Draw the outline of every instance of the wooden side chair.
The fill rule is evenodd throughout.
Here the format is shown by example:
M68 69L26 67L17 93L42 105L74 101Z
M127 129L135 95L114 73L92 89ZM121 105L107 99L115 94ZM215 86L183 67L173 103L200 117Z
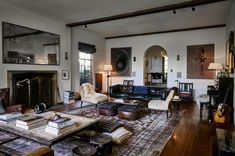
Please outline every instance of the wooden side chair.
M133 88L134 90L133 84L134 86L134 80L123 80L122 92L123 91L125 93L133 93Z
M193 101L193 83L187 83L179 82L179 97L180 97L182 101L186 101L189 102Z

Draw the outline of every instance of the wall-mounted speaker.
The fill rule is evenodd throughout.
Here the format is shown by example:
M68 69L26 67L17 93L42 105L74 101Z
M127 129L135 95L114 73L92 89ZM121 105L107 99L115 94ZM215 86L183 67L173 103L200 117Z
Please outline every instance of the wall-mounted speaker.
M123 48L111 48L111 63L114 69L114 73L111 74L114 76L131 76L131 47L125 47Z

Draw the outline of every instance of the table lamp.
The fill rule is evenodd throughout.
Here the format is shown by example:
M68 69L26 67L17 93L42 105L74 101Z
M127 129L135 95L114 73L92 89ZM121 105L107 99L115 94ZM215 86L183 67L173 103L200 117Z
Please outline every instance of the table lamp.
M217 84L218 86L217 81L217 70L222 70L223 68L222 64L218 63L210 63L208 67L208 69L215 70L214 75L215 86L217 89Z

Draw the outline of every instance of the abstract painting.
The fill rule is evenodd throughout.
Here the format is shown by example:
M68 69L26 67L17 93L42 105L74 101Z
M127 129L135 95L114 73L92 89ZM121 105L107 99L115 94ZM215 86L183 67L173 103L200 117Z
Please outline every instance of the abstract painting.
M206 44L202 45L193 45L187 46L187 78L190 79L213 79L213 77L214 71L210 70L208 70L208 67L211 62L214 62L214 44Z
M123 47L121 48L111 48L111 62L113 69L112 76L131 76L131 52L132 48L130 47Z

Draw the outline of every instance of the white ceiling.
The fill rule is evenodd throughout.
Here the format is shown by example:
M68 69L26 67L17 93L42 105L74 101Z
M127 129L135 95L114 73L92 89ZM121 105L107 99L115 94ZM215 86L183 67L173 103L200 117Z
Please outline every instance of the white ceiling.
M83 26L78 26L81 28L96 32L106 37L124 35L136 34L143 33L164 31L176 29L180 29L213 25L226 24L227 17L233 0L229 0L227 1L219 2L206 5L195 6L196 10L192 12L192 8L185 8L176 10L176 14L170 11L140 16L118 20L99 23L95 24L91 24L86 28ZM84 21L99 18L116 15L152 8L189 1L190 0L0 0L0 2L14 6L48 17L64 22L65 24Z

